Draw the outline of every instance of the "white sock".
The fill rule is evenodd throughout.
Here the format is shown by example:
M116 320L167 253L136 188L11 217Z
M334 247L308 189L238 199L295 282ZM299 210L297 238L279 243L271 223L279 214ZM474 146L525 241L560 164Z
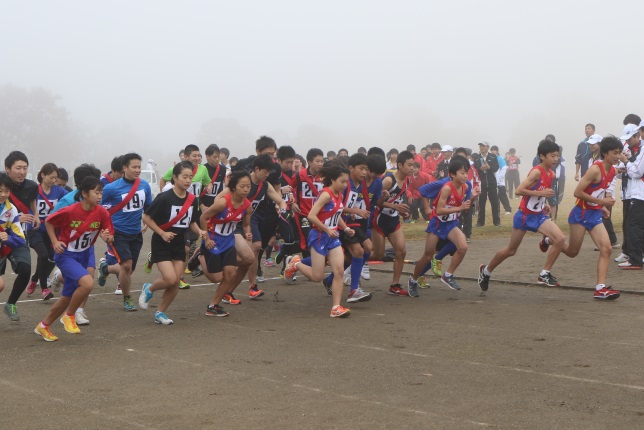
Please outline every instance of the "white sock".
M606 287L605 284L597 284L596 287L596 291L598 291Z
M544 243L549 244L550 244L550 241L548 237L546 236L544 240Z
M545 276L550 273L550 272L544 269L540 272L540 276Z
M486 265L483 269L483 274L486 276L491 276L491 272L487 270L489 269L487 267Z
M81 307L77 308L76 314L77 313L83 313L84 311L85 310Z
M444 275L447 277L449 277L454 276L452 274L448 272L444 272Z

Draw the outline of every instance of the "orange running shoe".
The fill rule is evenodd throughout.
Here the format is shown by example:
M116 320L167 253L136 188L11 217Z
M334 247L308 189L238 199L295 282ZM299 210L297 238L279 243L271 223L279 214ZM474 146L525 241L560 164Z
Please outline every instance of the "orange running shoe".
M248 292L250 300L251 299L256 299L264 295L264 294L263 290L258 289L257 285L255 284L249 288L249 292Z
M345 308L339 305L333 307L330 314L330 317L335 318L342 317L346 317L350 315L350 310L349 308Z
M286 267L284 273L284 277L287 282L291 283L297 271L296 264L300 262L301 258L297 255L287 258Z
M226 293L222 300L222 302L226 304L237 305L241 304L241 300L235 298L232 293Z

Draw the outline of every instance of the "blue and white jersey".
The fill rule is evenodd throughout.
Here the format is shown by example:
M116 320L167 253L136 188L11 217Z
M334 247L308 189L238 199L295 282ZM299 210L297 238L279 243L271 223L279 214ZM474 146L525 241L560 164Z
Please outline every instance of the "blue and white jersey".
M152 194L150 186L145 180L141 179L137 191L123 208L111 215L113 226L116 231L127 234L140 234L143 211L151 205L152 201ZM127 196L135 182L125 178L121 178L107 185L103 189L103 193L101 205L109 211L111 207L119 205Z

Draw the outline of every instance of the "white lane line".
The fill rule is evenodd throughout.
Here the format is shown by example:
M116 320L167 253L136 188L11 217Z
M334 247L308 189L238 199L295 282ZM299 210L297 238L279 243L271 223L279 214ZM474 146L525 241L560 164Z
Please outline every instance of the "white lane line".
M247 373L229 369L225 369L225 372L233 376L242 376L253 380L266 382L292 388L302 389L327 396L332 396L346 400L357 401L376 406L389 408L397 411L432 416L440 419L459 422L466 423L482 427L490 427L491 424L455 417L438 414L428 411L406 408L375 400L364 399L357 396L341 394L317 388L299 384L295 384L288 381L279 380L263 376L254 376ZM134 349L126 349L126 351L172 361L180 361L191 365L195 367L204 367L201 364L183 360L177 360L173 358Z
M335 343L345 346L350 346L359 348L386 352L423 358L428 358L442 360L450 360L475 366L484 366L499 369L550 377L575 381L609 386L613 387L631 389L640 391L644 391L644 386L615 383L600 380L573 376L569 375L553 373L541 372L529 369L525 369L508 366L492 364L446 357L403 351L392 350L384 348L367 345L353 344L336 341Z

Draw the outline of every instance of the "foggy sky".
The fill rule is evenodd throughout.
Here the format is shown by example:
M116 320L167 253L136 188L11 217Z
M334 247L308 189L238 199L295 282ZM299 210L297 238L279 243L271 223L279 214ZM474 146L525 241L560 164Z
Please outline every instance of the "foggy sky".
M525 2L507 1L335 1L319 2L285 1L138 1L0 1L0 83L26 87L44 87L60 96L73 121L95 131L114 126L129 129L155 153L141 154L167 163L184 145L195 142L203 124L214 118L233 118L254 135L271 134L281 143L290 143L301 153L314 144L325 151L345 147L353 152L359 146L403 147L409 144L424 145L433 142L474 148L483 139L506 149L514 145L525 157L534 155L538 141L552 132L570 159L588 121L596 124L598 134L621 134L623 117L631 112L643 115L640 90L644 56L641 52L644 2L556 1ZM245 148L232 148L232 155L245 156L255 149L252 138Z

